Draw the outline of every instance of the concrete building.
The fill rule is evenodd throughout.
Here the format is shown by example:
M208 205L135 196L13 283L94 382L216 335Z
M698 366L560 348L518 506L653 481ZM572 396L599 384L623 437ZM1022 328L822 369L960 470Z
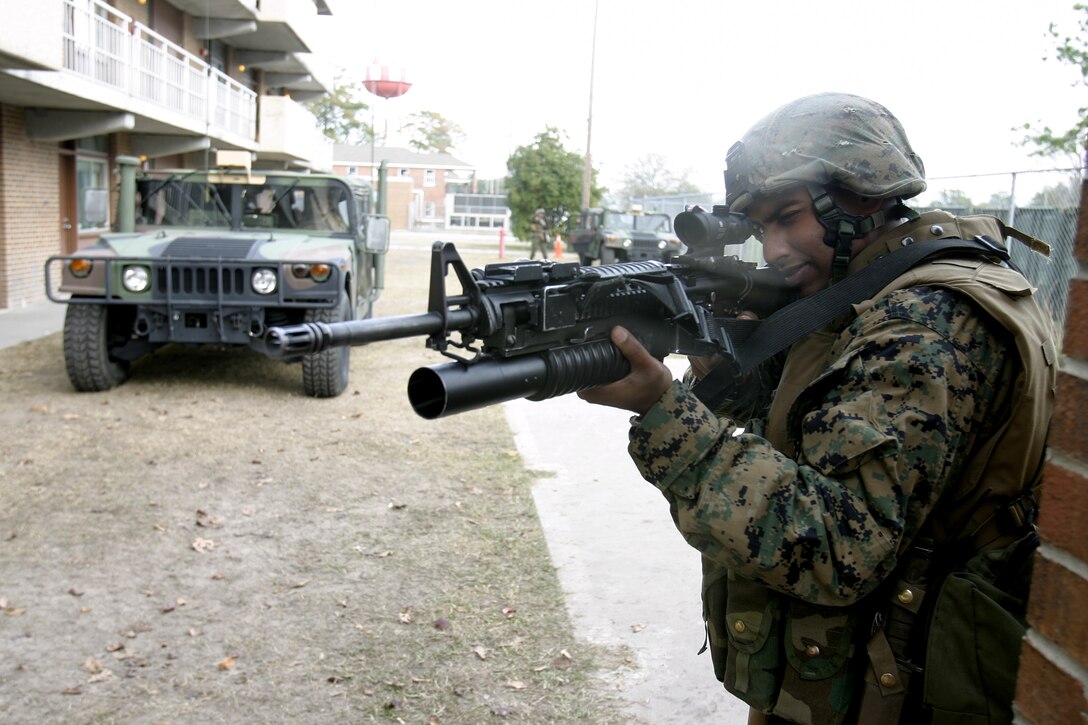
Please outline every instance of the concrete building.
M332 170L332 147L317 129L314 117L300 103L331 91L332 74L319 55L317 30L335 0L39 0L4 3L0 21L0 310L45 300L43 264L47 256L75 252L111 227L117 185L116 156L139 156L146 168L208 167L217 149L250 151L254 168L300 168Z
M382 162L386 163L389 183L388 210L392 227L398 229L443 228L450 226L449 216L453 211L452 194L473 194L475 185L475 168L447 153L422 153L399 147L335 144L333 152L333 169L336 174L370 176L377 185L378 168Z

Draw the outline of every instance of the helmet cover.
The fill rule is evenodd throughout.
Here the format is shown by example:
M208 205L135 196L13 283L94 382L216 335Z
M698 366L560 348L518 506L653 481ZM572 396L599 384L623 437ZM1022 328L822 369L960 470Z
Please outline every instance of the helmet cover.
M726 203L732 211L743 211L758 195L775 193L799 184L842 187L866 198L911 198L926 189L923 161L911 148L902 125L886 107L863 97L839 93L824 93L800 98L777 109L756 123L729 151L725 173Z

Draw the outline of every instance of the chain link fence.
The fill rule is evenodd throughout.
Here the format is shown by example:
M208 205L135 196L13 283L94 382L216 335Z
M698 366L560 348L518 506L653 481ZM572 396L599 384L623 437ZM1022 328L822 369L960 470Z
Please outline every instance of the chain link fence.
M1035 253L1016 240L1006 240L1013 262L1039 291L1039 300L1051 316L1060 339L1066 316L1069 284L1078 269L1073 252L1080 193L1082 169L1052 169L1048 170L983 175L929 178L929 187L923 195L909 202L919 213L939 209L958 215L988 215L996 217L1007 225L1046 242L1052 248L1049 258ZM663 212L674 216L695 204L709 211L713 205L724 203L724 193L700 193L632 198L632 203L641 204L646 212ZM748 261L761 261L761 251L757 242L750 240L739 248L729 251Z

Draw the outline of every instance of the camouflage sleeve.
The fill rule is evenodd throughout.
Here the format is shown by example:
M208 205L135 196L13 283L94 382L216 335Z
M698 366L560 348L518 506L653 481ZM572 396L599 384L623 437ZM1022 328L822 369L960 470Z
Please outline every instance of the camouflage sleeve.
M925 288L894 293L858 317L839 337L829 358L835 362L803 394L794 410L795 455L789 458L758 435L736 434L731 421L718 418L676 381L653 408L633 422L629 451L644 477L662 490L672 507L678 528L692 546L740 575L813 603L845 606L873 590L895 567L899 550L913 538L943 489L956 479L970 448L985 437L1008 390L1015 361L1005 331L963 298L947 290Z

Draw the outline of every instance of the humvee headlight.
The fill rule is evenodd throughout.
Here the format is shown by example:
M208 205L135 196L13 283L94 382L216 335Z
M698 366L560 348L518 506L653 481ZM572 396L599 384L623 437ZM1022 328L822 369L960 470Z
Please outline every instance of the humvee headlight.
M83 258L79 258L77 259L73 259L68 262L68 268L70 273L77 278L86 278L90 273L93 267L91 260Z
M139 293L144 292L149 288L150 282L150 276L148 268L144 266L135 265L125 267L122 274L122 281L123 285L128 292Z
M622 243L623 248L626 249L630 249L633 247L633 243L631 239L629 238L625 238Z
M259 294L265 295L273 293L276 289L277 285L277 280L274 270L266 268L258 268L253 271L251 279L251 284L254 291Z
M657 246L659 250L665 250L668 245L667 241L665 240L660 240Z
M298 263L291 266L292 275L296 278L301 279L309 278L316 282L320 283L325 281L331 276L331 269L330 265L323 263L306 264L304 263Z

